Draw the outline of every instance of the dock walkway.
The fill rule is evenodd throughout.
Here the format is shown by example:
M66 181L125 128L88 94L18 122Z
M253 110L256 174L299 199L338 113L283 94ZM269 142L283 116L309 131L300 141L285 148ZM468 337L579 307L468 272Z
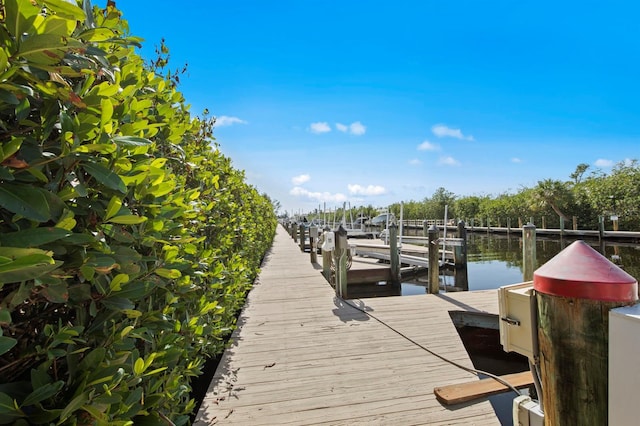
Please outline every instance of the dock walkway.
M439 425L500 425L497 416L487 400L447 407L437 401L433 392L434 387L474 380L475 376L444 361L415 345L377 320L336 298L332 288L321 275L321 267L310 263L308 253L303 253L280 225L273 246L264 261L260 275L249 294L228 348L223 356L195 421L194 425ZM448 313L452 310L497 313L497 291L488 291L378 298L349 301L430 350L468 367L473 367Z

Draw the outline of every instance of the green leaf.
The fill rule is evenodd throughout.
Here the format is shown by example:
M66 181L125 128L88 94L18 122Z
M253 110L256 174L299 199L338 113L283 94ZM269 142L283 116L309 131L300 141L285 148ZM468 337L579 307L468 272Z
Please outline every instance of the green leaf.
M33 30L33 23L40 10L39 6L34 6L31 2L20 0L4 0L5 12L5 24L11 35L19 40L21 35Z
M51 215L49 210L49 206L45 197L39 190L25 185L19 185L7 183L3 183L0 187L0 206L12 212L20 215L28 219L40 222L45 222L51 219Z
M180 271L176 269L157 268L155 271L156 274L164 278L175 279L180 278L182 275Z
M42 293L48 301L55 303L64 303L68 301L69 297L69 291L66 283L59 283L61 284L50 285L43 289Z
M143 359L141 358L137 358L134 364L134 372L136 375L140 375L144 372L145 368L145 364Z
M118 136L111 139L113 142L126 147L133 147L146 146L152 144L151 140L145 138L129 136Z
M80 409L89 399L89 394L90 393L86 392L80 395L79 395L70 402L63 410L60 415L60 422L59 424L63 422L76 411Z
M35 389L25 399L20 406L29 406L40 402L52 397L62 389L64 385L64 381L59 381L47 384Z
M28 117L31 111L31 106L29 101L27 97L21 100L21 102L16 106L15 110L16 118L18 121L22 121Z
M104 97L101 101L101 127L105 132L110 133L112 132L112 125L111 121L113 114L113 104L110 99Z
M56 262L48 255L33 254L18 258L12 262L0 265L0 283L16 282L20 282L36 278L49 272L61 266L63 262Z
M91 29L81 32L78 36L79 39L89 41L97 42L106 41L114 37L114 30L107 28L91 28Z
M17 340L13 338L4 336L0 336L0 355L2 355L10 350L17 344Z
M107 207L105 215L105 220L107 220L114 216L119 212L122 205L122 200L116 196L112 197Z
M15 178L11 172L5 167L4 166L0 166L0 180L6 181L8 182L13 181L16 179Z
M55 11L57 15L62 16L68 19L76 21L84 21L86 17L84 10L77 6L67 1L63 0L46 0L47 7Z
M101 300L102 304L111 310L117 311L121 311L129 309L130 310L135 308L135 305L129 300L124 298L118 297L110 297Z
M120 176L115 173L111 170L99 164L95 163L86 163L82 165L84 169L99 182L112 189L117 190L123 193L126 193L126 187Z
M113 279L110 284L110 287L112 291L120 291L121 289L122 284L127 283L129 280L129 276L126 274L117 274Z
M6 159L10 157L18 151L24 140L23 136L19 138L12 136L10 141L2 144L2 151L3 155L0 159L0 161L4 161Z
M115 152L117 149L117 145L112 143L108 144L86 144L80 145L74 149L74 152L83 153L97 152L104 154L109 154Z
M4 324L6 325L11 323L12 321L11 316L11 312L5 307L0 307L0 324Z
M123 224L130 225L144 223L148 218L144 216L130 215L122 215L118 216L112 218L107 221L109 222L119 224Z
M30 36L23 41L19 49L19 55L32 62L39 64L51 65L59 63L64 56L65 52L75 49L84 47L84 45L76 40L58 35L52 34L36 34Z
M66 237L72 235L73 233L64 229L56 227L41 227L3 234L0 234L0 245L5 246L27 248L37 247Z

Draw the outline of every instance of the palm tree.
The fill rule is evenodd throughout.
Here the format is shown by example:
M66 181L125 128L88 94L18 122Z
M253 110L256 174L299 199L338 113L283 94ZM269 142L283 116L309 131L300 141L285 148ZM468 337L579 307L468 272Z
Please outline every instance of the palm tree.
M555 213L566 220L570 218L561 210L561 206L564 207L570 204L573 195L565 183L557 180L545 179L546 180L539 181L533 192L535 199L543 205L548 205L553 209Z

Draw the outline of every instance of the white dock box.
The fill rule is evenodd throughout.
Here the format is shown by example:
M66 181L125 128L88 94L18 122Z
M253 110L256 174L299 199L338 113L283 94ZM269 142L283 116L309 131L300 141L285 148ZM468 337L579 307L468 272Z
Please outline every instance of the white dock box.
M640 303L632 306L616 308L609 311L609 412L608 417L610 425L622 426L638 424L638 385L640 381L640 366L638 359L640 352Z
M499 300L499 311L500 319L499 323L501 344L506 352L515 352L524 355L530 359L534 359L534 351L533 347L534 337L533 333L537 333L537 326L535 323L535 296L533 290L533 281L527 282L500 287L498 292Z

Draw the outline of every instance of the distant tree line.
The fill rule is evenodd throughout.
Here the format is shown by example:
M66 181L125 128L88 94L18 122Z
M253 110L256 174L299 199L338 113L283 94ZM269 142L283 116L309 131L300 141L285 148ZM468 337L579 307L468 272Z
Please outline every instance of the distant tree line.
M547 179L541 180L533 187L523 187L514 193L507 192L496 195L477 195L459 196L443 187L438 188L431 196L418 201L412 200L402 202L403 218L408 220L443 219L446 205L449 219L472 221L477 225L484 224L489 220L492 226L507 226L508 220L514 228L521 222L526 223L533 218L534 224L540 228L544 217L546 228L560 227L560 217L564 218L566 228L571 229L575 217L579 229L597 229L599 216L604 216L607 228L611 229L611 216L618 216L619 230L640 230L640 163L634 159L617 163L608 174L583 163L579 164L566 181ZM361 215L371 217L379 214L381 210L371 205L353 207L345 212L348 221ZM389 206L390 211L398 218L400 217L401 202ZM343 208L329 214L342 219ZM311 213L310 217L322 217L319 211Z

